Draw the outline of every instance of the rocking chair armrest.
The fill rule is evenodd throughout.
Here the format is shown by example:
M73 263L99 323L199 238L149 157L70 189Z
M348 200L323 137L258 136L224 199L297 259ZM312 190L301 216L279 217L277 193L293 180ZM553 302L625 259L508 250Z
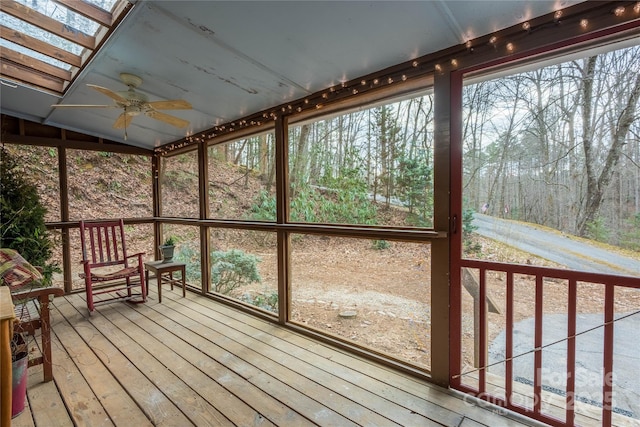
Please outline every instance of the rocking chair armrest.
M142 255L145 255L145 252L139 252L134 254L126 256L127 260L129 258L139 257L137 258L141 259Z
M12 299L15 301L28 300L35 299L44 300L48 300L52 296L60 296L64 295L64 290L60 288L52 287L44 287L46 288L41 288L30 290L20 292L12 293Z

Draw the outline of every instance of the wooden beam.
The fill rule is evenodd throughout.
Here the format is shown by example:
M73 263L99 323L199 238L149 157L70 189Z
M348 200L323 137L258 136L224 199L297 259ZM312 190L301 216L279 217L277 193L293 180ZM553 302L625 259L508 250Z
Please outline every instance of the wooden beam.
M0 75L9 77L12 79L43 88L48 89L57 93L62 93L64 86L64 81L61 79L41 73L36 72L35 70L12 63L3 59L0 59Z
M57 47L49 44L43 41L23 33L17 30L9 28L3 25L0 25L0 37L6 40L19 45L73 66L80 67L82 64L82 58L79 56ZM0 4L4 4L2 1Z
M71 72L21 53L5 47L0 52L0 57L4 60L20 65L24 67L40 71L43 74L45 74L67 81L71 80Z
M108 27L112 25L113 18L111 13L97 6L82 0L54 0L54 2L62 5L85 17L102 25Z
M67 40L89 49L95 49L95 37L86 34L70 26L51 18L13 0L3 0L0 4L0 10L8 14Z
M111 144L107 143L100 144L96 142L89 141L67 140L63 141L57 138L47 137L26 136L3 134L2 137L4 143L41 146L56 147L64 147L69 149L73 149L95 151L102 151L126 154L131 154L151 156L152 151L136 147L115 143Z

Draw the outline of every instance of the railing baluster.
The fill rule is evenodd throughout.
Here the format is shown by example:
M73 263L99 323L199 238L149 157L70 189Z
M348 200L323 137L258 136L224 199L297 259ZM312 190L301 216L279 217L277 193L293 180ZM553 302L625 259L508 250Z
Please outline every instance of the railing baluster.
M478 385L480 393L484 393L486 389L487 340L487 334L486 327L487 321L486 286L486 269L480 269L480 277L478 302L479 308L479 341L480 345L479 364L480 368L479 375L479 383Z
M574 427L575 409L575 373L576 351L576 340L575 336L576 332L577 302L577 284L575 279L570 279L568 291L568 315L567 334L568 338L567 343L567 372L566 395L566 422L568 427Z
M604 371L602 389L602 426L611 427L613 415L612 401L613 379L612 375L614 352L615 288L640 289L640 280L635 277L618 276L527 265L520 265L464 259L460 263L462 268L473 268L478 270L480 274L478 297L480 302L478 333L477 339L482 350L479 355L479 386L477 390L468 385L452 382L451 386L465 392L470 393L490 402L496 402L514 411L550 425L571 427L575 426L576 406L576 346L578 297L577 286L582 282L604 285L605 289L604 313L603 366ZM544 297L544 278L553 278L565 280L567 284L567 367L565 420L559 419L554 415L542 413L542 365ZM534 406L530 408L513 402L513 358L520 356L513 354L513 342L515 307L513 302L516 298L514 284L516 274L535 277L534 340L534 381L533 388ZM505 325L505 399L486 391L487 339L487 274L492 271L505 273L507 277ZM586 419L593 416L585 412Z
M614 334L614 327L613 323L614 317L614 285L605 287L604 316L604 328L603 369L604 367L603 377L602 426L607 427L611 426L612 420L612 400L613 366Z
M534 405L533 409L536 414L540 414L541 410L541 392L542 374L541 370L542 362L542 340L543 318L543 277L540 275L536 275L535 300L535 329L534 346L535 350L534 355Z
M505 367L505 388L506 398L508 405L511 405L512 399L513 364L512 358L513 356L513 319L514 315L513 311L513 272L507 272L506 307L506 326L505 349L506 366Z

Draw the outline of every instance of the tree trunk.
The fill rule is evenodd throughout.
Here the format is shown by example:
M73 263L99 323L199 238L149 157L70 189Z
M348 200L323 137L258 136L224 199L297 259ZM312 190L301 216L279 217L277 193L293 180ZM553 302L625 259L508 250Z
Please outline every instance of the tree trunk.
M624 107L620 112L615 123L611 123L612 131L612 142L607 154L605 162L601 172L598 176L595 168L597 161L593 138L592 110L593 94L593 80L597 56L588 58L582 82L583 104L583 147L585 155L587 178L587 191L584 214L579 220L577 228L580 236L586 236L587 226L595 220L602 204L605 192L611 181L630 127L633 122L640 93L640 74L636 74L634 85L628 93L627 101Z
M306 124L301 126L299 139L296 147L296 151L292 170L290 175L291 179L292 188L290 188L291 194L291 198L295 197L298 188L304 181L305 171L305 167L307 159L308 145L310 126Z

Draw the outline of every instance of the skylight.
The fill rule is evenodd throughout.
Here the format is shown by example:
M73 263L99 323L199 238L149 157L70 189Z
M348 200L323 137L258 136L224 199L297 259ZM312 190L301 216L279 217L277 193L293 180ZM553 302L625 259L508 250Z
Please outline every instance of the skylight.
M133 6L126 0L1 0L0 5L1 36L0 45L2 68L0 74L0 78L7 81L34 86L47 91L62 94L86 63L101 46L113 29Z

